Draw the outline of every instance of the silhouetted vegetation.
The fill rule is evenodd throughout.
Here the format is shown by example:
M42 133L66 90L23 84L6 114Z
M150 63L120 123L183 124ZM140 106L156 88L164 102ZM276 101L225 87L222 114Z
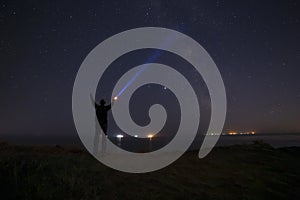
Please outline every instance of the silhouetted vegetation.
M300 148L295 147L275 149L261 141L256 141L250 145L237 145L226 147L217 147L205 159L197 159L197 152L188 152L184 156L168 167L152 173L140 174L129 174L116 171L101 164L85 151L76 147L65 147L59 146L47 147L43 146L39 147L14 146L6 143L0 143L0 183L1 199L131 199L237 199L300 199Z

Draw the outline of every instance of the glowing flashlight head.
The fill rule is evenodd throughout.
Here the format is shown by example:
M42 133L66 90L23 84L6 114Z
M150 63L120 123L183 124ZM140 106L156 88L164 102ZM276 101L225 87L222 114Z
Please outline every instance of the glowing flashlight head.
M119 98L116 96L112 99L115 101Z

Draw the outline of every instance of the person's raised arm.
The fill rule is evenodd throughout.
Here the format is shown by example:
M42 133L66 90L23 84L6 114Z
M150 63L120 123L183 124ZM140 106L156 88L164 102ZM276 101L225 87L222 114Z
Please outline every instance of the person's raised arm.
M93 94L90 94L90 98L93 106L96 107L97 105L92 95Z

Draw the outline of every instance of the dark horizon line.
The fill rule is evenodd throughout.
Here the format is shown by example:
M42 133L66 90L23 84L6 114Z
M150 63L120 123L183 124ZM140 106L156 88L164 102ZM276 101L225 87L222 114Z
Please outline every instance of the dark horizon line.
M54 137L60 136L64 137L69 136L75 134L73 133L68 132L67 134L47 134L43 134L31 133L33 134L25 133L20 134L18 133L0 133L0 137L3 136L21 136L19 137L25 136L23 137L34 136L38 137L41 136L56 136ZM256 133L252 135L266 134L300 134L300 132L254 132ZM233 131L237 133L236 135L250 135L252 134L240 134L240 132L238 131ZM229 135L228 132L227 132L222 132L221 135L224 133L227 135ZM77 133L74 135L78 136Z

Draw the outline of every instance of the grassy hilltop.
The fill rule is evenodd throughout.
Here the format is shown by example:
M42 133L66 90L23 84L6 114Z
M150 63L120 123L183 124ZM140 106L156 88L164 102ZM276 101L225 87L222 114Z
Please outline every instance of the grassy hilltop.
M1 199L131 199L140 199L144 200L151 199L300 199L300 148L295 147L275 149L268 145L261 142L255 142L250 145L238 145L227 147L216 147L205 159L197 159L197 152L188 152L173 164L161 170L152 173L140 174L131 174L119 172L104 166L86 152L74 147L35 147L15 146L4 143L0 144L0 187Z

